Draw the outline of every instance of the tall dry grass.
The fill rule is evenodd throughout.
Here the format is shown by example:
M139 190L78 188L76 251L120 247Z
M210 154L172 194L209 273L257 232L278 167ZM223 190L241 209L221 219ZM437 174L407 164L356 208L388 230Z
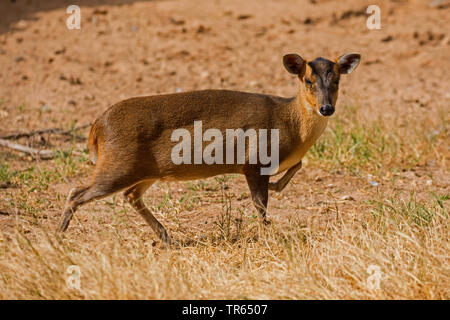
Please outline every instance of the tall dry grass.
M170 249L162 248L143 240L139 230L125 231L110 229L94 236L92 241L83 242L56 238L44 227L39 227L32 239L18 227L16 234L0 235L0 298L7 299L225 299L449 299L450 278L449 261L449 216L437 198L433 203L422 204L411 202L397 204L390 201L375 202L366 213L354 215L339 213L333 222L308 224L293 218L288 223L262 230L256 221L244 221L245 228L239 231L231 224L229 234L235 235L227 239L219 229L200 240L185 244L179 244ZM67 269L72 264L81 269L80 290L67 287ZM370 285L371 265L379 267L381 277L378 288ZM233 213L225 210L224 215Z
M215 223L208 228L181 226L178 212L195 210L209 202L212 196L200 191L204 182L189 186L191 194L175 200L168 191L166 197L149 205L164 222L178 243L170 249L155 245L148 235L154 236L135 213L107 199L99 210L97 205L83 207L93 219L81 221L61 239L53 234L56 218L64 204L64 194L52 192L51 184L68 184L70 179L85 178L89 169L84 158L77 160L63 154L53 161L33 166L25 170L15 171L6 164L0 167L0 177L8 183L17 184L19 188L3 194L9 206L13 227L0 232L0 299L339 299L450 299L450 292L448 195L445 186L436 194L419 189L407 196L388 187L396 181L389 180L382 192L367 192L365 200L343 208L339 202L332 204L327 215L313 211L306 219L294 209L282 211L285 218L266 228L261 227L253 209L243 208L227 190L233 181L226 178L217 178L212 200L219 203ZM384 123L367 123L356 118L337 119L308 156L308 166L321 166L330 170L341 169L360 175L382 171L399 171L402 166L412 166L431 160L440 165L446 162L445 143L448 139L446 127L433 137L426 136L431 125L414 135ZM70 276L66 269L74 264L81 270L80 290L70 288L66 282ZM113 216L113 222L104 221L99 211L109 208L108 214ZM379 275L379 288L372 280Z

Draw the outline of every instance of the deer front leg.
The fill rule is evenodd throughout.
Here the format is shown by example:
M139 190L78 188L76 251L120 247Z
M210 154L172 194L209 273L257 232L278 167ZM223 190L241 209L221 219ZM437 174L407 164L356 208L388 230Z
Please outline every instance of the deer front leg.
M288 170L277 182L271 183L269 181L269 190L273 190L279 192L281 192L286 186L298 170L300 170L302 166L302 161L301 161L289 169Z
M271 222L267 220L266 215L268 199L268 189L269 175L260 175L259 172L255 173L256 172L250 172L245 174L246 178L251 194L253 202L261 217L264 224L267 225Z

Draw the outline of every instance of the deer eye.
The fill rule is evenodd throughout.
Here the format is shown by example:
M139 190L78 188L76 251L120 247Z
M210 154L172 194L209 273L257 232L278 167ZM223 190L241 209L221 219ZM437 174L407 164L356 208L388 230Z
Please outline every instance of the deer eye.
M306 77L305 78L305 82L308 87L311 87L312 86L312 82Z
M335 80L334 83L336 85L340 84L339 83L339 80Z

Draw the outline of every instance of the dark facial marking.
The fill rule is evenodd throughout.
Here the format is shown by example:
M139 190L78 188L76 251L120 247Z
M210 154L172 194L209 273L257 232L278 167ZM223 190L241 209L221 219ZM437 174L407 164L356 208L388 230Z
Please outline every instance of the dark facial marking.
M333 97L337 89L337 85L336 81L339 81L339 75L336 75L334 71L335 63L329 60L320 57L308 63L312 70L312 74L316 80L317 96L317 102L321 105L333 105Z
M308 87L311 87L312 86L312 82L306 77L305 78L305 82Z
M320 57L308 63L308 64L312 69L314 73L323 79L325 79L326 78L328 74L333 73L335 63L329 60Z

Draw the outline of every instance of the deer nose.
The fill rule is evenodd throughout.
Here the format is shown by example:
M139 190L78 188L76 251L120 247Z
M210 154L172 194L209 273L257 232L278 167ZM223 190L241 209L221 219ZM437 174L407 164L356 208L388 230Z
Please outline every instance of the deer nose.
M329 104L327 104L320 107L319 112L324 116L331 116L334 112L335 110L333 106Z

